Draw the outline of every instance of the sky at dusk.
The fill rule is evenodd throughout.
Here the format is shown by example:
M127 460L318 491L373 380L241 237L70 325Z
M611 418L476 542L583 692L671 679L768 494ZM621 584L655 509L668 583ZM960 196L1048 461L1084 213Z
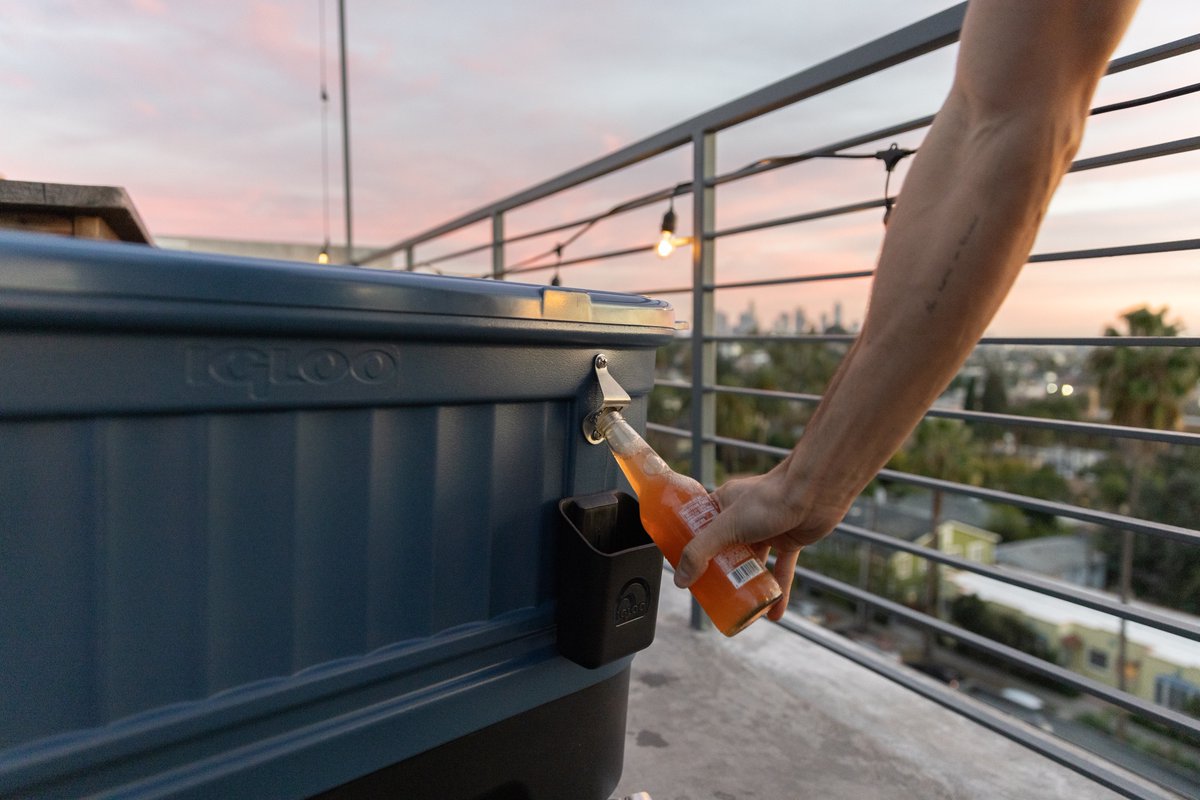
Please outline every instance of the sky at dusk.
M565 3L548 0L409 2L347 0L356 244L382 246L523 189L952 5L945 0L826 2L767 1ZM210 237L320 243L323 237L320 0L265 2L142 0L0 0L0 175L16 180L124 186L155 237ZM1095 335L1121 311L1138 304L1168 305L1193 334L1200 332L1200 255L1189 253L1029 265L991 329L998 335ZM1067 176L1048 217L1035 253L1200 237L1200 152ZM953 47L735 128L718 138L718 171L728 171L766 156L796 152L935 111L950 83ZM872 268L883 229L876 210L832 220L722 239L717 246L719 282ZM718 228L880 197L883 175L879 162L822 161L782 169L718 190ZM685 149L508 215L509 234L595 214L633 196L689 179L690 153ZM1200 134L1200 94L1095 118L1079 155L1083 158ZM717 306L733 316L753 300L764 322L802 305L814 319L840 301L849 320L861 319L869 285L857 282L720 292ZM665 261L639 256L563 271L566 285L639 291L685 286L691 278L686 251ZM1200 4L1193 0L1144 0L1118 56L1200 32ZM1104 80L1098 105L1195 83L1200 72L1200 52ZM330 88L331 236L343 238L335 1L325 0L325 71ZM652 243L663 208L647 208L598 225L570 249L567 257ZM485 241L488 231L479 226L418 252L418 259ZM447 271L481 275L489 266L485 255L444 265ZM551 239L510 246L510 263L554 246ZM920 130L898 140L903 147L920 145ZM524 280L546 283L551 273L533 273ZM901 187L906 165L900 166L891 187ZM680 219L687 220L687 198L679 198ZM685 295L666 298L686 307Z

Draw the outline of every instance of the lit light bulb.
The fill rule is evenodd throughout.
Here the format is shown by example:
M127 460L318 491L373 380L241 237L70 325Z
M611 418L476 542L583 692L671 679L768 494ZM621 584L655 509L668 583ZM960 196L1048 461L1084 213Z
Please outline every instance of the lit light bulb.
M322 248L317 257L317 264L326 265L330 262L329 249L328 241Z
M673 240L673 234L667 231L663 231L661 238L656 247L656 252L659 257L664 259L670 256L675 248Z
M672 205L664 215L661 227L661 237L659 242L656 247L656 252L660 258L667 258L675 249L674 235L676 224L676 216Z

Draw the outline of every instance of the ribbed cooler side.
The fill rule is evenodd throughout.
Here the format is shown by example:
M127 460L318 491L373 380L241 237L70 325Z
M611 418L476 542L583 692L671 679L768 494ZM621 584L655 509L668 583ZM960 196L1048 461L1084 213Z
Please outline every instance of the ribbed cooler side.
M561 401L520 403L5 421L0 423L0 616L0 748L103 723L354 656L550 600L554 575L546 540L554 502L564 494L568 413Z

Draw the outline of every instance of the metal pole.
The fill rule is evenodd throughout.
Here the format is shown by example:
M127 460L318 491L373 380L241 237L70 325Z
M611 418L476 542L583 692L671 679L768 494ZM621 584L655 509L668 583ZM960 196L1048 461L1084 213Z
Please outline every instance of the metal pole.
M504 223L503 212L497 211L492 214L492 277L496 280L503 280L505 276L504 249Z
M339 21L339 52L341 76L342 131L343 145L344 191L346 242L346 258L348 263L354 263L352 224L352 203L348 87L345 9L345 0L338 0Z
M714 291L708 288L715 280L715 240L706 237L715 227L715 189L707 184L716 173L716 136L714 132L698 131L693 136L693 213L692 236L693 291L691 347L692 363L691 410L691 470L693 477L706 486L715 484L715 446L705 439L715 435L715 394L703 388L716 384L716 345L706 338L714 334ZM691 628L706 629L711 625L693 598L691 616Z
M415 267L415 257L414 248L410 246L404 249L405 257L405 269L408 271L413 271Z

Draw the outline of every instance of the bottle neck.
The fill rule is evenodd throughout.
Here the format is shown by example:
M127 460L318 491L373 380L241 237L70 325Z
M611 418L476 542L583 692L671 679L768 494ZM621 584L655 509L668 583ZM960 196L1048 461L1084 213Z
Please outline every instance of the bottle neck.
M619 455L632 456L644 445L644 441L617 410L607 410L600 414L596 422L596 427L599 434L604 437L614 452Z

